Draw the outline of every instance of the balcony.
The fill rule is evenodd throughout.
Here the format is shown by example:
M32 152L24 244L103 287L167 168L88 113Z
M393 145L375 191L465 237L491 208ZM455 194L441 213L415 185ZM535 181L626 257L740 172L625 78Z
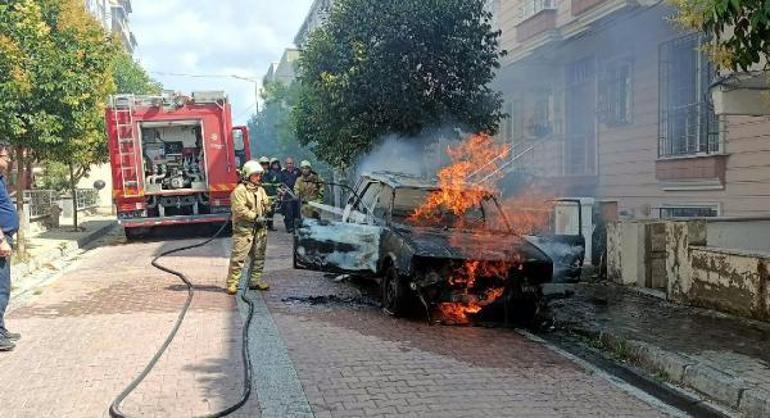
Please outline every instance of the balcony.
M573 17L577 16L588 10L593 8L607 1L608 0L571 0L571 13Z
M517 42L524 42L534 37L551 29L554 29L556 25L556 9L545 9L524 20L516 26L516 38Z

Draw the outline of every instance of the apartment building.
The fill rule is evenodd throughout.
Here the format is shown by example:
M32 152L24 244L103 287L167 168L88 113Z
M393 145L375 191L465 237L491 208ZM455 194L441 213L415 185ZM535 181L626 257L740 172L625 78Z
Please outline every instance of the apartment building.
M285 49L280 61L272 63L271 64L262 81L262 85L266 86L271 83L278 82L288 85L294 81L296 77L296 63L300 55L300 50L293 48Z
M716 77L710 61L698 50L705 37L701 34L684 32L671 24L672 9L664 2L645 0L493 0L495 21L502 31L502 46L507 52L495 84L504 95L507 117L499 137L514 146L514 166L545 188L563 196L594 197L621 218L726 217L770 216L770 117L716 116L709 91Z
M294 44L301 49L306 43L311 32L315 29L321 26L328 17L331 9L334 3L334 0L314 0L311 6L307 16L300 28L294 40Z
M85 0L85 6L90 13L102 24L105 30L115 35L127 51L132 54L137 45L136 39L130 28L129 19L129 14L132 13L132 5L130 0Z

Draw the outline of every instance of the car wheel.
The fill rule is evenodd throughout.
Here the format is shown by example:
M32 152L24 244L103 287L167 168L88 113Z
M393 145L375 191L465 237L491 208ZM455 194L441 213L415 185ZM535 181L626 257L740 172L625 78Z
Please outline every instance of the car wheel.
M514 295L510 302L509 308L513 321L521 326L530 327L534 326L536 323L542 307L542 297L540 292L535 293L529 292L523 292L519 289Z
M391 316L401 316L405 314L406 310L408 290L405 281L401 279L395 266L389 265L382 280L382 306L384 311Z

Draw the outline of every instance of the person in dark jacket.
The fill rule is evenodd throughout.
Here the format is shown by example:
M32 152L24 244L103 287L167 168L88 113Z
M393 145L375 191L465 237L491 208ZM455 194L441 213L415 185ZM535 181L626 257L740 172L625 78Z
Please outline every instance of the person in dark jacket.
M12 240L19 228L19 220L14 203L10 197L7 187L5 177L10 165L10 144L0 142L0 351L11 351L15 346L15 342L21 338L20 334L10 332L6 327L4 316L10 299L11 281L11 270Z
M295 220L299 218L299 203L296 199L292 198L291 194L287 192L280 193L280 194L284 218L284 222L287 233L293 233ZM287 190L293 191L297 180L301 174L299 169L296 167L293 159L290 157L285 160L285 166L281 173L281 181Z
M270 206L267 215L267 226L270 231L275 231L273 218L274 212L275 202L277 198L278 188L280 184L280 180L278 176L271 168L271 159L265 155L259 159L259 161L264 171L262 179L262 185L270 200Z

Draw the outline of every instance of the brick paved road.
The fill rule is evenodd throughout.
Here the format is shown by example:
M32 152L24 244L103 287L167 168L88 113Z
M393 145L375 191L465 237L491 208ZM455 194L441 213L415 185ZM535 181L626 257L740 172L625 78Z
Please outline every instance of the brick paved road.
M336 282L317 273L292 271L288 238L280 232L271 237L267 270L274 289L263 298L273 317L265 318L278 329L272 337L266 333L260 343L274 337L272 351L286 350L288 360L278 377L261 372L254 381L266 393L281 380L298 380L302 399L309 403L316 416L585 416L659 416L658 411L541 346L508 330L431 326L415 321L386 318L365 296L366 286ZM44 416L103 417L111 399L143 366L167 333L186 295L176 281L145 265L153 253L187 242L131 244L117 243L91 252L28 305L16 308L9 316L9 324L25 335L15 352L0 354L0 416L37 417ZM231 403L240 394L240 317L233 301L218 289L225 269L226 241L218 241L199 251L168 260L170 266L183 267L202 288L176 341L143 386L126 403L126 411L135 416L188 416L207 412ZM306 298L332 295L354 303L305 303ZM259 416L259 402L254 398L239 416ZM296 403L286 405L284 416L295 412ZM263 405L277 403L273 398L263 400Z

